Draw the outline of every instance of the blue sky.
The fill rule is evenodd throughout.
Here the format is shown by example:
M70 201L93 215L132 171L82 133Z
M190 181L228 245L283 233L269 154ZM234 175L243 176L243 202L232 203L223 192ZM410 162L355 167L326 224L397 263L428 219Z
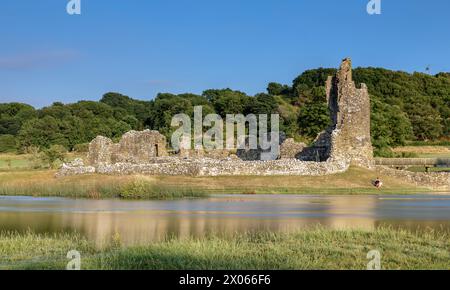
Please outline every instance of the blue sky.
M253 94L264 91L268 82L273 81L290 84L295 77L306 69L321 67L337 67L341 59L348 56L352 57L355 66L372 66L408 71L424 71L429 64L433 73L450 70L450 0L382 0L382 15L371 16L366 13L367 0L97 0L82 0L82 15L69 16L66 12L67 0L1 0L0 8L0 102L26 102L38 107L50 104L55 101L74 102L82 99L97 100L107 91L115 91L140 99L151 99L159 92L181 93L186 92L201 93L204 89L229 87Z

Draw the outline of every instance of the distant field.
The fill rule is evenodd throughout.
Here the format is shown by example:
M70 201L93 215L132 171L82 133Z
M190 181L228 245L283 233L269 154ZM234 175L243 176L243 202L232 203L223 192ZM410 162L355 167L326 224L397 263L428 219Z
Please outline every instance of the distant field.
M0 171L21 170L23 170L32 169L30 160L32 156L27 154L19 154L21 155L13 154L0 154ZM83 155L72 153L68 153L67 156L67 160L69 161L81 156Z
M418 158L450 158L450 146L406 146L402 147L398 147L392 150L396 153L402 153L413 154L413 157ZM450 172L450 168L430 168L428 172ZM407 170L414 172L424 172L427 170L423 167L411 167Z
M0 154L0 170L8 170L21 169L25 169L29 167L29 163L27 159L29 156L25 155L7 154Z
M392 149L396 153L407 153L416 154L418 158L450 158L450 146L405 146L403 147L399 147Z

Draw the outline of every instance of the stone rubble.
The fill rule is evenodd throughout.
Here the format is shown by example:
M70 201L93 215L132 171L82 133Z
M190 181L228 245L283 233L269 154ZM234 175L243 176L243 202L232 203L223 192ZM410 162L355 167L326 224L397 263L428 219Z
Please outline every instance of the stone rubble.
M91 174L96 173L96 168L93 166L85 166L85 165L82 159L78 158L73 161L72 162L63 164L61 168L59 170L56 175L56 177L61 177L73 175L78 175Z
M281 144L280 149L280 159L298 159L301 153L308 146L304 143L300 143L296 142L293 138L288 138Z

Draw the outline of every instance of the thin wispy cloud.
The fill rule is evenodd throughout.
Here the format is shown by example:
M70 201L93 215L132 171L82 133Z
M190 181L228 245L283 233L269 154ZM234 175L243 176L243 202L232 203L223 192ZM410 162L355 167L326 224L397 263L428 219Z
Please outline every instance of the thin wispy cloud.
M79 57L79 53L75 51L71 50L60 50L58 51L36 51L24 53L20 53L8 55L0 55L0 70L25 70L45 68L56 66L72 61Z

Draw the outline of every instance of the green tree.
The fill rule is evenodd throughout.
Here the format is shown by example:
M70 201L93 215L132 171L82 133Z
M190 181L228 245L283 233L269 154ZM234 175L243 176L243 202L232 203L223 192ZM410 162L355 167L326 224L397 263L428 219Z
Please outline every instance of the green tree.
M323 103L310 103L301 108L298 120L300 131L301 134L308 137L315 138L319 133L327 128L331 123L329 110L327 105Z
M238 91L234 91L230 89L224 89L222 90L208 90L203 92L204 97L211 102L216 112L223 117L226 117L227 114L244 114L248 106L251 101L251 97L242 92Z
M290 94L292 89L287 85L283 85L278 83L272 82L268 84L267 91L270 95L275 96L284 95L286 96Z
M42 152L42 161L46 164L51 168L55 168L56 167L61 163L65 162L67 151L63 146L59 145L52 145L51 147L47 149Z
M193 109L192 105L190 101L171 94L159 94L155 100L153 106L152 112L148 119L147 118L146 126L152 129L160 130L161 133L167 136L172 132L171 123L172 118L177 114L184 113L190 116L193 115Z
M248 114L265 114L269 115L275 112L278 106L276 101L272 95L264 94L265 93L261 93L259 94L258 94L254 97L249 98L247 102L247 106L244 111L243 113Z
M123 114L121 119L126 122L130 124L133 128L139 130L143 128L147 120L150 116L152 108L152 102L136 100L124 95L117 93L110 92L104 95L103 96L100 102L106 104L115 109L122 109L127 114ZM131 121L130 117L134 117L138 121L136 124L127 122L126 120Z
M372 97L371 130L372 140L375 155L381 157L391 157L394 155L390 148L396 146L405 145L406 141L411 139L413 135L412 126L408 117L398 106L390 106L382 102L375 97Z
M409 109L408 111L409 117L413 126L414 134L417 140L435 140L443 135L443 121L438 111L433 108L429 104L417 103L413 103L415 104L408 105Z
M25 104L17 103L4 103L0 105L0 135L4 134L13 135L17 135L23 123L28 120L35 116L36 113L33 107Z
M46 116L41 119L35 118L25 122L21 129L19 133L19 143L22 148L31 146L35 146L43 148L48 148L54 144L68 145L68 143L64 136L60 131L60 121L50 116Z

